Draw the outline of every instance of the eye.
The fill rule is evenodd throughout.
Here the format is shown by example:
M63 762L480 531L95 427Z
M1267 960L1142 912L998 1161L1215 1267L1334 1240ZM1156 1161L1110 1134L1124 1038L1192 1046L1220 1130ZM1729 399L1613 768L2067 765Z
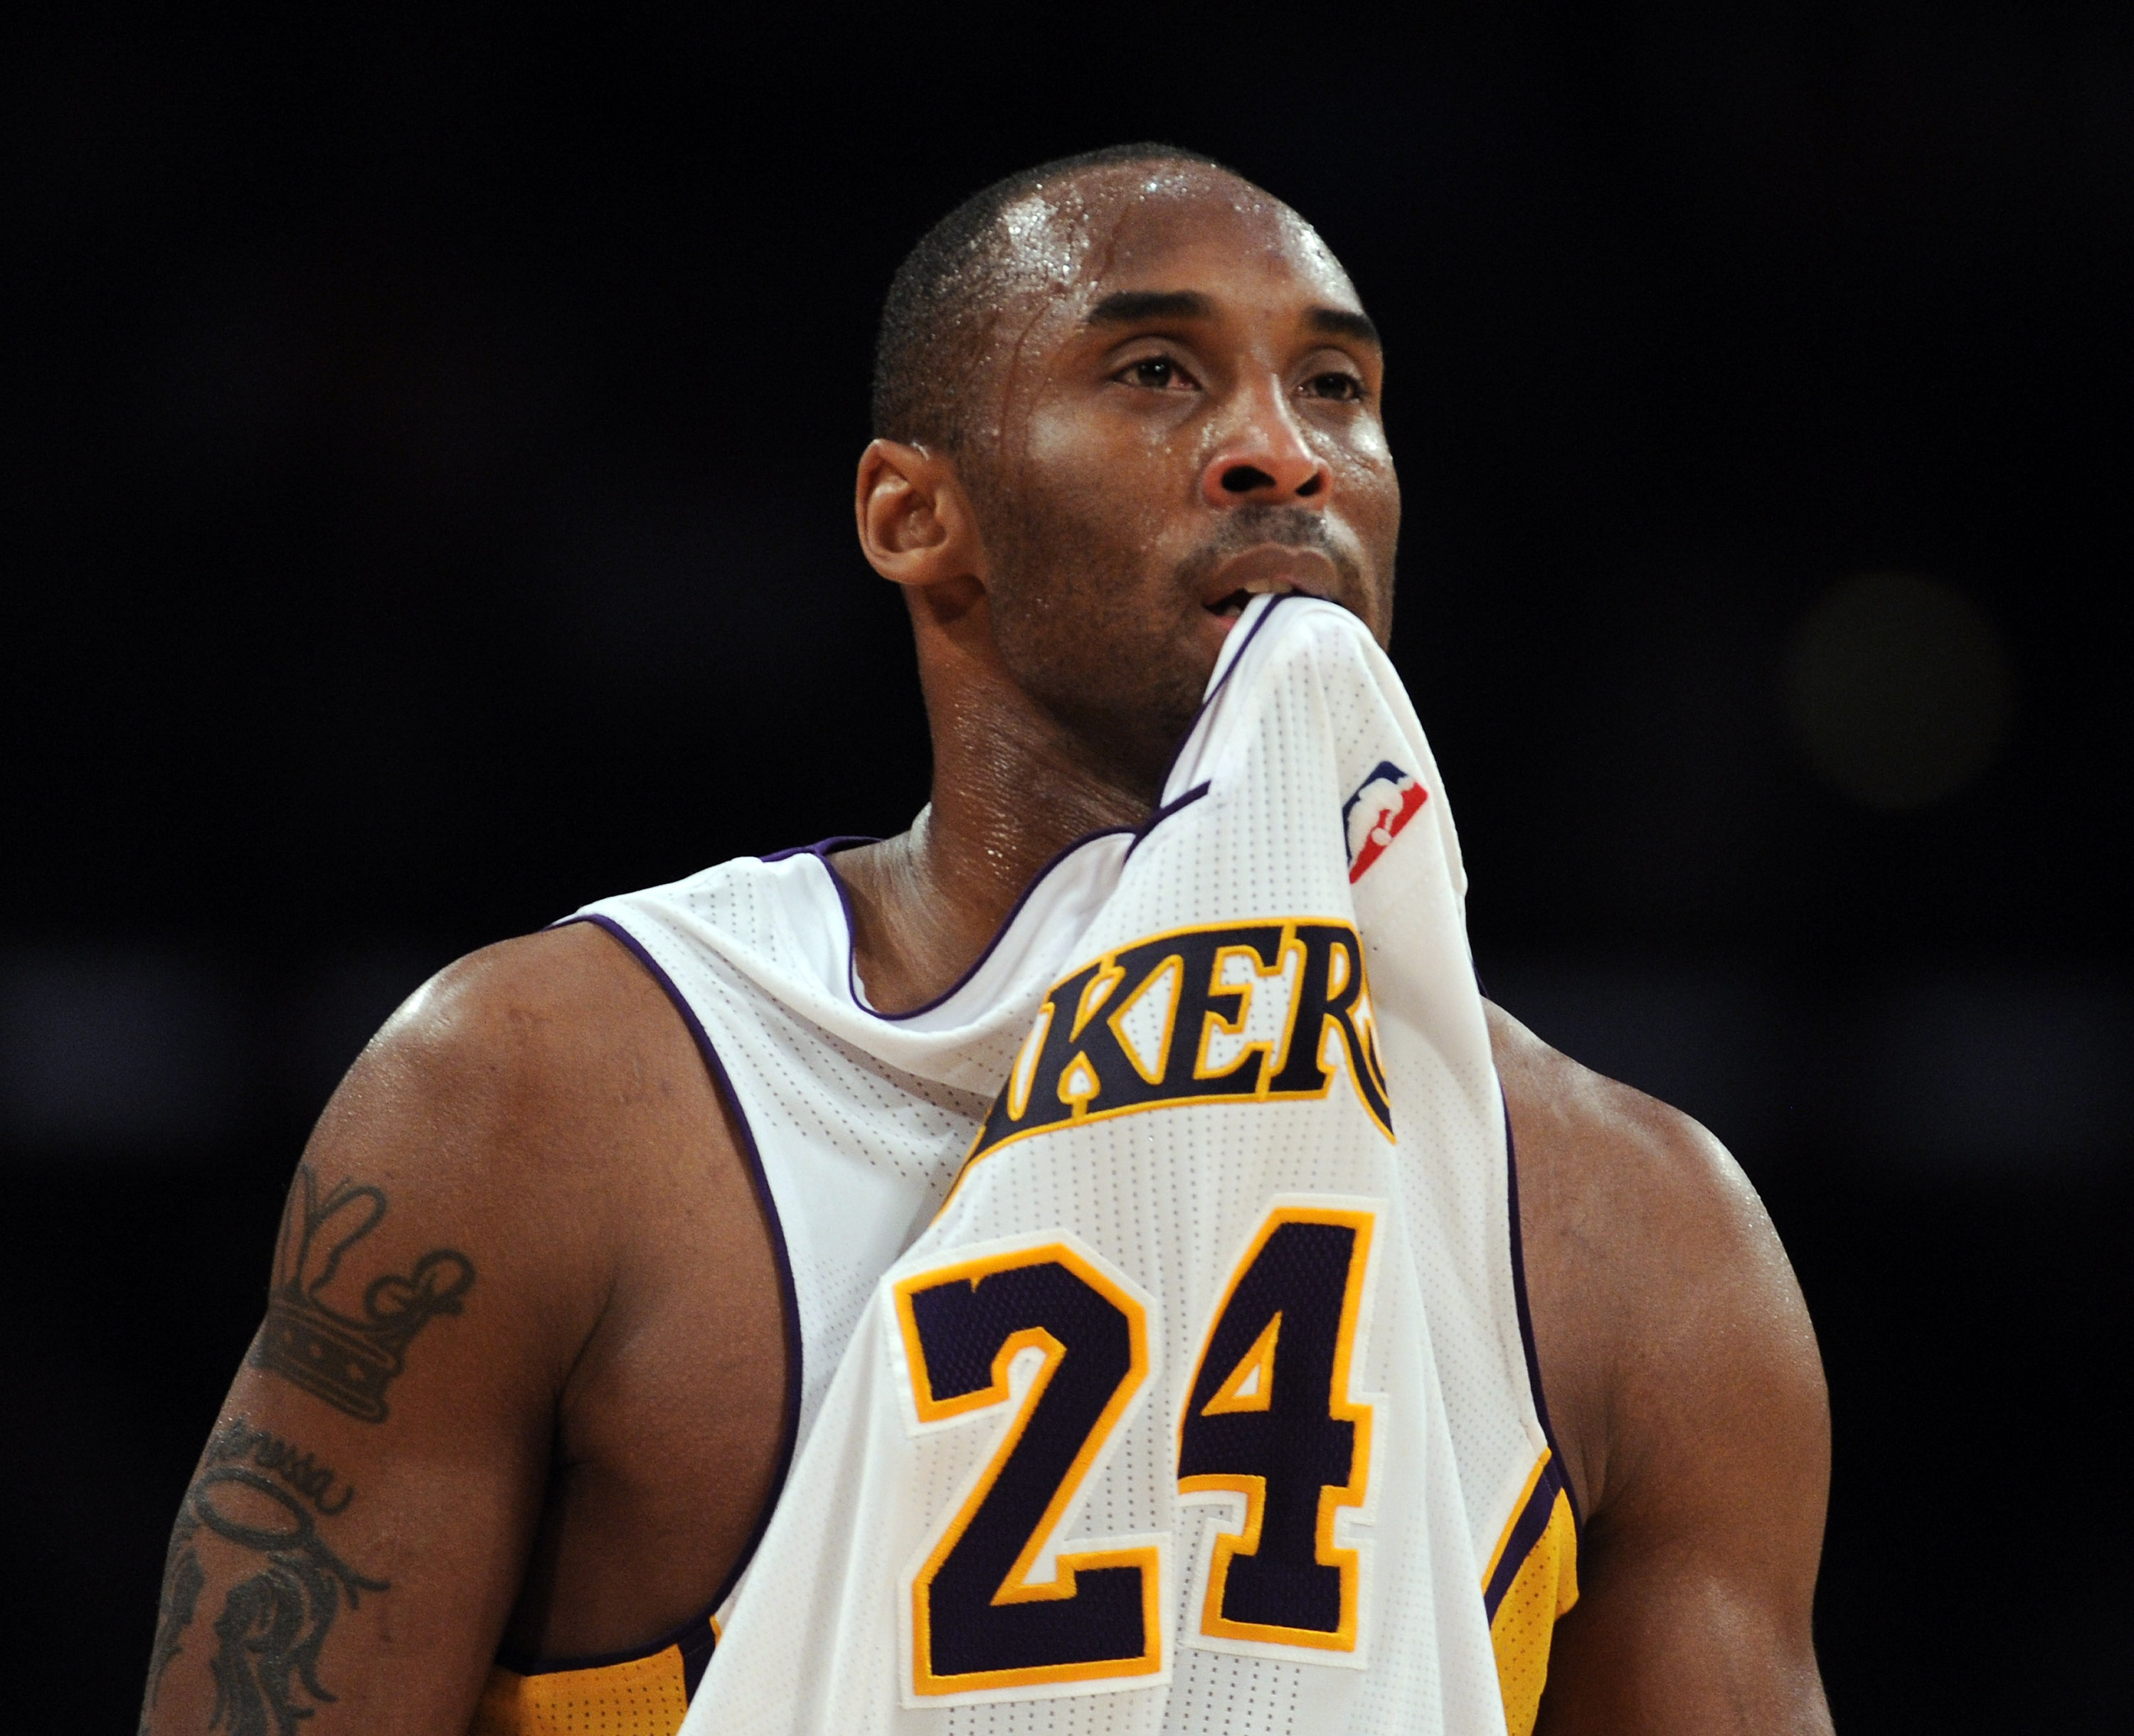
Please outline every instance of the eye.
M1123 383L1146 389L1161 391L1194 390L1199 383L1177 362L1167 356L1157 355L1142 358L1128 364L1113 378Z
M1335 401L1356 403L1362 402L1366 393L1363 381L1355 375L1344 371L1336 370L1320 373L1310 377L1301 388L1306 395Z

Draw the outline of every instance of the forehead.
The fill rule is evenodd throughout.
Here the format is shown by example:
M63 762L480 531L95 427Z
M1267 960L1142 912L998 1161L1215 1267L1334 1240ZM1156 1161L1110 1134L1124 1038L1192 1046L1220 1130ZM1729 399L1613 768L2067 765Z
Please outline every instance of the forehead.
M1059 314L1077 316L1102 297L1128 289L1197 290L1220 301L1235 297L1355 308L1360 306L1346 273L1316 233L1295 211L1248 183L1205 166L1159 161L1089 171L1025 196L1002 213L1018 287L1040 291Z

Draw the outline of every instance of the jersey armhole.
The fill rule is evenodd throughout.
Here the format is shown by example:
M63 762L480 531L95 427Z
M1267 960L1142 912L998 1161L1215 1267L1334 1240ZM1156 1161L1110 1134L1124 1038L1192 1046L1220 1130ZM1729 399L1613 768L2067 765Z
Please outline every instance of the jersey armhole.
M720 1628L716 1612L722 1606L717 1603L643 1646L603 1654L540 1659L500 1648L495 1666L521 1678L595 1674L650 1662L671 1650L678 1653L684 1697L692 1700L716 1647Z
M780 1214L756 1138L731 1079L704 1026L671 976L638 939L614 919L598 914L580 914L551 926L583 921L597 926L623 946L664 993L689 1031L715 1089L739 1133L741 1150L769 1232L779 1281L786 1352L785 1387L780 1439L772 1483L746 1540L706 1612L661 1644L677 1642L682 1632L694 1634L700 1623L708 1628L712 1613L722 1609L760 1546L789 1478L796 1448L801 1407L803 1341L794 1274ZM693 1674L700 1676L704 1664L698 1661Z
M1563 1456L1546 1401L1528 1293L1523 1254L1516 1150L1507 1102L1504 1109L1510 1264L1516 1314L1533 1407L1549 1450L1550 1464L1569 1508L1575 1536L1582 1536L1583 1521L1576 1492L1565 1470Z

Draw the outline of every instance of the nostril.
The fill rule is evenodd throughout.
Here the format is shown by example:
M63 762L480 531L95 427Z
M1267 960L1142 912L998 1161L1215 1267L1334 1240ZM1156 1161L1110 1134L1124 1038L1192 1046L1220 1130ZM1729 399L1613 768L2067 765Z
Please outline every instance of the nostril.
M1310 497L1319 492L1325 480L1323 473L1315 473L1310 479L1298 487L1296 492L1299 497Z
M1275 486L1275 478L1254 466L1238 465L1229 468L1221 477L1221 485L1225 491L1235 494L1243 494Z

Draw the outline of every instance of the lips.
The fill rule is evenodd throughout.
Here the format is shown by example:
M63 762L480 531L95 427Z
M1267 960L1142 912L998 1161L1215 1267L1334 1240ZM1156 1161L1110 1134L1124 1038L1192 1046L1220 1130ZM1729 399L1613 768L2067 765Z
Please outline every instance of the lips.
M1226 620L1235 620L1253 596L1263 594L1299 594L1325 598L1333 595L1337 581L1337 571L1329 557L1316 549L1267 542L1243 551L1225 559L1209 575L1202 591L1203 606L1211 614Z

